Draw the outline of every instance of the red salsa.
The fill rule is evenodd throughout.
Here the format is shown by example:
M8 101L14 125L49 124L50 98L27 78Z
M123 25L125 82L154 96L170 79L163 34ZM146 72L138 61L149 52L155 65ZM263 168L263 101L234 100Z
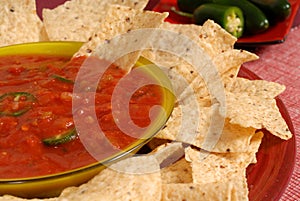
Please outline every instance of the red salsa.
M0 57L0 179L17 178L46 175L66 171L77 168L96 162L95 158L86 150L79 137L80 133L76 132L72 107L73 91L77 75L86 58L80 57L69 60L69 58L53 56L29 55L31 56L10 56ZM128 135L119 129L113 117L111 100L113 92L117 83L126 73L116 65L110 65L98 83L95 92L95 102L94 107L97 119L87 116L81 121L88 125L96 122L116 151L125 147L137 140L138 136L134 137ZM152 106L162 104L162 88L154 84L141 87L132 95L129 104L129 113L134 123L142 128L150 124L149 111ZM103 153L103 158L107 156L105 146L97 146ZM141 79L148 79L146 75L141 75ZM126 84L121 90L126 92ZM138 80L132 80L132 83L138 83Z

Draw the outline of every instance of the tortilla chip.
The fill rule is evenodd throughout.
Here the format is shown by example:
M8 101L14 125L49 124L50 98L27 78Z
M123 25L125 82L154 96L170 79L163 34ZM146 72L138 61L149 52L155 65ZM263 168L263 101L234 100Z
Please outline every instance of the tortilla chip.
M258 59L258 58L259 57L254 54L247 51L233 49L228 51L227 51L220 54L215 57L213 61L217 68L220 75L221 76L225 86L228 87L234 80L236 78L242 64L246 62L252 61Z
M203 74L197 76L196 70L190 70L196 77L190 82L189 87L186 87L180 95L178 99L181 100L185 100L192 96L197 96L198 101L201 105L205 105L203 101L211 100L215 98L216 94L220 97L217 98L223 97L221 90L223 90L224 95L224 88L229 88L234 83L241 65L245 62L251 61L257 59L257 56L252 53L246 51L242 51L233 49L234 50L229 50L219 54L212 59L213 65L208 66L206 67L210 69L215 67L219 75L214 75L210 76L203 71ZM184 76L188 76L187 72ZM186 66L181 66L184 68Z
M195 42L199 47L203 48L208 55L213 58L217 53L214 50L214 49L211 44L204 41L200 39L199 35L201 32L203 28L202 26L191 24L173 24L166 22L162 25L161 29L162 28L171 31L179 33L184 35Z
M235 93L245 93L249 95L250 96L255 96L265 98L271 98L271 99L276 97L280 94L285 90L285 86L278 83L266 81L267 80L250 80L243 78L237 78L234 82L232 87L230 88L230 92Z
M189 201L203 200L208 201L230 201L235 200L248 201L248 192L246 180L244 176L236 176L229 181L227 180L218 182L201 184L190 183L190 184L185 183L167 184L162 184L162 201L186 200Z
M198 100L198 104L202 106L211 106L211 98L208 90L206 84L205 80L202 79L202 75L198 73L196 69L190 64L182 58L167 52L159 51L152 52L150 51L143 51L142 56L150 60L161 68L172 82L173 90L175 96L176 96L178 104L181 102L186 102L190 96L196 96Z
M191 40L195 42L200 48L204 49L207 54L212 58L226 51L233 49L233 46L237 39L227 32L220 26L216 23L211 20L209 20L204 23L204 25L202 26L190 24L172 24L167 22L163 24L161 28L164 29L181 34L187 37Z
M247 152L252 139L255 133L256 129L250 127L248 128L241 127L240 125L228 123L230 122L227 118L221 135L218 141L215 146L211 149L211 151L219 153L234 152Z
M121 34L124 34L138 28L148 28L157 27L161 25L163 21L167 16L166 12L162 14L149 11L140 12L129 7L115 5L113 6L109 6L109 10L107 11L106 16L101 24L96 31L89 40L88 42L83 45L76 55L86 55L88 56L92 54L92 52L96 50L97 46L105 42L109 43L112 38ZM145 20L145 19L154 18L154 19L150 21L152 23L147 23L149 22Z
M213 58L219 54L232 49L235 42L236 38L231 35L223 29L216 23L210 20L209 20L202 26L191 24L173 24L166 22L163 24L161 28L183 35L187 37L194 42L201 48L212 58Z
M204 93L198 96L204 97L208 95L206 87L206 83L200 78L203 77L199 73L191 63L193 59L193 56L189 54L194 52L193 48L204 50L200 57L202 58L202 65L206 63L206 60L211 60L210 57L213 57L215 54L211 45L200 40L199 35L202 29L202 26L193 25L171 24L166 22L160 27L164 34L156 37L157 39L156 44L163 44L164 52L160 49L156 50L156 49L145 50L142 52L142 56L150 60L157 65L161 67L168 76L172 82L174 89L174 93L178 98L188 86L198 77L201 80L196 85L199 90L199 95L202 90ZM169 50L170 52L166 51Z
M40 41L41 37L42 29L43 25L36 13L36 8L34 0L4 0L6 1L1 1L0 6L0 46L4 46L23 43Z
M182 114L180 106L174 108L173 112L165 127L155 136L161 139L179 141L190 144L195 146L206 150L220 153L235 152L247 152L252 138L255 133L256 129L249 127L250 128L243 127L237 124L232 124L229 119L225 119L224 124L220 125L222 130L218 139L211 139L216 141L210 141L209 136L220 129L216 123L212 123L212 114L216 115L211 107L200 107L197 115L196 107L191 106L188 110L188 114L189 118Z
M148 157L144 156L142 157L135 157L124 160L112 165L113 167L106 168L102 172L87 183L82 185L79 187L72 187L64 190L58 200L68 201L79 200L85 201L96 200L102 201L113 200L119 201L130 200L154 200L161 201L161 178L158 164L155 158L151 156ZM149 165L152 166L149 170ZM150 172L145 173L145 170Z
M180 97L183 93L189 86L197 76L201 79L201 75L198 74L194 67L182 58L170 53L161 51L156 51L146 50L142 52L142 56L148 59L154 63L158 66L160 66L163 71L164 71L171 81L172 83L174 93L176 97L180 99ZM197 87L199 95L201 93L199 96L205 97L208 96L208 91L205 83L202 79L200 84L199 82Z
M188 86L191 86L200 98L206 98L209 94L206 85L207 77L208 73L217 75L217 68L213 64L212 59L216 55L212 45L202 40L198 37L204 27L193 25L183 25L164 23L161 28L161 33L156 36L155 39L154 44L156 44L153 49L142 52L142 55L164 69L165 72L173 83L175 95L181 99L185 99L181 96ZM210 71L206 71L209 67Z
M258 131L260 132L255 133L252 138L250 142L250 145L247 151L247 153L251 154L252 155L252 159L251 164L255 164L257 162L256 153L257 153L262 142L262 137L263 139L264 133L262 131Z
M151 150L153 151L154 150L158 147L171 142L171 141L166 139L162 139L154 137L155 138L153 138L147 143L147 147Z
M102 20L106 17L107 11L110 5L115 4L126 6L139 10L143 10L149 0L141 0L143 1L135 0L92 0L94 1L86 0L73 0L71 1L67 1L62 5L59 6L54 9L43 9L43 20L45 25L46 31L51 41L79 41L86 42L91 37L95 30L99 27Z
M216 55L232 49L234 45L237 40L235 37L230 34L219 25L211 20L207 20L203 25L200 33L199 34L200 39L204 42L212 45L214 51Z
M186 148L186 157L187 161L191 161L192 168L193 182L195 183L202 184L218 182L229 180L239 174L245 173L246 168L252 161L254 155L247 153L229 153L225 154L213 153L207 153L206 158L202 159L199 151L190 148Z
M184 150L183 146L181 142L174 142L170 143L164 144L158 147L150 153L157 159L157 160L160 165L160 167L164 167L167 166L176 161L184 156Z
M208 128L205 126L209 123L207 114L211 113L210 112L210 108L206 108L202 110L189 110L189 114L184 113L183 115L180 107L175 107L172 114L171 114L170 118L163 129L155 136L158 138L180 141L180 142L189 143L191 144L197 136L196 134L203 128ZM190 115L191 118L186 118L186 115ZM201 114L197 113L201 111Z
M89 42L85 43L74 56L80 56L84 55L88 56L92 55L97 56L104 60L111 61L122 68L127 71L135 64L140 55L140 50L135 48L139 47L141 50L151 36L151 32L144 32L144 34L134 34L135 32L131 35L132 31L144 28L152 28L159 27L167 16L167 13L158 13L150 11L137 11L127 7L113 5L110 6L105 18L101 24L97 32L90 38ZM133 52L132 51L126 52L126 50L132 50L138 50Z
M229 191L231 192L227 198L223 196L218 200L248 200L248 191L246 179L246 169L248 165L256 161L256 155L263 136L262 132L256 133L251 141L248 152L242 153L229 153L225 154L215 153L205 153L201 155L199 150L192 149L191 147L186 148L186 160L191 161L192 169L193 182L198 185L202 187L198 192L206 188L212 188L211 190L213 195L217 194L220 195L226 188L226 186L230 187ZM213 188L215 184L225 184L219 191ZM163 186L163 198L164 196L164 185ZM207 192L201 194L204 196Z
M178 183L191 183L193 182L192 175L192 171L190 162L186 161L184 157L176 162L168 166L161 169L161 175L163 184Z
M234 124L238 124L244 127L252 127L258 129L264 128L274 135L286 140L291 138L292 134L289 129L278 108L275 99L264 98L257 96L250 96L245 93L238 93L240 94L235 93L227 92L226 100L227 102L226 107L227 105L227 116L230 120L230 122Z

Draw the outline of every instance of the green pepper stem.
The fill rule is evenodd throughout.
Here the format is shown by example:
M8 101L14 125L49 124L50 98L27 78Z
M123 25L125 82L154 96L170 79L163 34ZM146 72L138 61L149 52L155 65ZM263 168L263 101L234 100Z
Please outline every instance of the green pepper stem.
M177 14L184 17L193 18L193 14L191 13L189 13L177 10L173 5L170 9L172 9L170 10Z

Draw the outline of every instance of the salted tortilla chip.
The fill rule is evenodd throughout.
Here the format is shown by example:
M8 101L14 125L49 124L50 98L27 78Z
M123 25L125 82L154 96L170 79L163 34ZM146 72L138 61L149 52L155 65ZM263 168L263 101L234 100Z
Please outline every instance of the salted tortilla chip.
M206 88L206 84L205 80L207 72L205 69L210 68L211 74L217 74L217 68L213 67L212 58L214 55L213 47L204 41L201 41L199 37L202 27L194 25L183 25L164 23L161 28L161 33L155 37L156 41L152 41L154 44L154 49L143 51L142 55L157 65L163 68L164 72L168 75L174 86L174 91L176 96L179 97L190 84L198 94L199 98L207 97L208 93ZM192 84L196 78L197 80L193 86Z
M258 131L260 132L255 133L250 142L250 145L248 151L247 149L247 153L251 154L252 155L252 159L251 164L255 164L257 162L256 153L257 153L262 142L262 138L264 137L264 133L262 131Z
M155 138L153 138L148 142L146 146L151 150L153 151L154 150L158 147L165 144L170 143L171 141L166 139L162 139L154 137Z
M235 37L230 34L219 25L211 20L207 20L203 25L200 34L199 32L199 36L202 41L212 45L214 51L216 55L225 51L233 49L234 44L237 40Z
M232 49L219 54L215 57L213 61L217 68L219 73L222 78L225 87L229 87L235 81L234 79L236 78L242 64L246 62L252 61L258 59L258 56L250 52L242 50Z
M201 144L204 140L205 136L207 133L210 122L211 116L211 107L200 108L196 109L196 107L188 107L188 109L183 108L184 105L179 105L174 108L172 113L168 121L165 126L156 136L158 138L170 140L178 141L194 145L195 140Z
M190 24L172 24L167 22L163 24L161 28L171 31L179 33L184 35L195 42L199 47L203 48L208 55L213 58L219 54L232 49L235 42L236 42L236 38L227 32L220 26L216 23L211 20L207 20L202 26Z
M90 38L101 22L106 17L107 11L110 5L114 4L131 7L131 8L139 10L143 10L149 0L92 0L94 1L86 0L73 0L71 1L67 1L63 4L53 9L43 9L43 20L45 25L46 31L51 41L79 41L86 42Z
M188 70L196 77L189 83L189 87L186 87L182 92L179 97L180 100L186 99L190 96L196 96L200 104L203 100L214 99L211 89L218 87L217 85L219 82L214 83L211 81L215 81L219 78L222 83L224 88L231 88L231 85L234 83L240 68L243 63L248 62L254 60L258 58L255 54L249 52L232 49L219 54L212 59L213 65L207 67L210 68L216 68L219 76L216 76L212 79L205 79L206 74L201 74L197 76L196 70ZM185 73L185 77L189 76L188 73ZM185 68L185 66L181 66L179 67ZM192 92L189 88L193 88Z
M222 201L226 201L239 200L248 201L248 192L246 180L245 176L241 175L241 176L232 177L230 181L224 180L219 182L207 183L203 184L189 183L190 184L184 183L180 183L162 184L162 201L186 200L191 201L201 200Z
M257 96L250 96L245 93L235 93L227 92L226 100L227 110L227 116L230 120L230 122L234 124L238 124L244 127L252 127L258 129L264 128L268 130L272 134L286 140L291 138L292 134L290 131L277 106L275 99L264 98Z
M160 146L153 150L151 153L157 160L160 165L160 167L164 167L176 161L180 158L184 156L184 150L183 146L181 142L173 142L171 143L167 143Z
M256 163L256 154L258 150L263 136L262 132L256 133L251 141L248 152L240 153L228 153L224 154L216 153L209 153L203 154L203 152L199 150L193 149L190 147L186 148L186 160L191 162L192 170L193 182L197 185L203 187L194 193L198 193L202 191L206 188L210 189L212 195L209 193L209 196L216 195L222 195L222 197L217 199L224 200L228 199L231 200L248 200L248 189L246 179L246 169L250 163ZM229 197L224 198L222 194L226 188L226 186L230 187L229 191L231 192ZM225 184L219 189L213 188L216 184ZM163 185L163 198L164 196L165 185ZM206 192L201 194L203 196L208 192Z
M1 1L0 6L0 46L4 46L8 45L24 43L29 42L36 42L41 40L41 34L43 25L36 13L36 8L34 0L4 0L6 1Z
M222 123L221 121L212 122L212 114L216 115L217 111L210 107L199 107L197 112L196 107L192 106L189 107L187 114L183 115L182 110L180 104L179 106L175 107L171 116L166 125L155 137L161 139L179 141L190 144L203 149L211 151L220 153L235 152L246 152L249 148L250 143L255 133L256 129L251 127L243 127L238 124L232 124L229 119L224 119L224 124L219 125L215 122ZM216 139L211 139L208 137L217 131L221 128L220 136Z
M185 89L181 94L179 99L186 99L190 96L197 96L199 102L203 102L203 99L207 100L209 98L213 99L215 94L212 93L212 89L219 87L221 91L225 89L220 88L217 84L221 85L225 88L229 88L235 81L235 79L242 64L259 58L254 54L249 52L232 49L219 54L215 56L212 60L213 65L207 66L209 68L215 68L219 74L212 78L207 79L206 74L201 74L195 77L190 84L190 86ZM191 70L189 71L196 75L195 70ZM223 83L216 82L217 78ZM194 90L190 91L189 87L190 87Z
M196 110L189 110L189 114L184 113L183 115L181 109L178 105L178 107L175 107L168 121L165 126L156 136L158 138L171 140L178 141L186 143L192 143L196 137L198 126L200 127L199 130L204 127L206 128L206 124L210 121L206 120L208 119L207 114L209 114L210 110L210 108L206 108L200 111ZM192 118L186 118L186 115L188 115ZM198 112L202 112L200 116Z
M205 82L202 77L193 66L183 59L175 55L171 54L167 52L159 51L154 52L148 51L143 51L142 56L147 58L161 68L168 77L171 80L174 94L176 96L178 104L187 100L191 96L196 96L198 100L198 104L202 106L211 106L211 98Z
M201 40L201 39L199 36L203 28L202 26L191 24L173 24L166 22L160 27L163 29L164 29L182 34L189 38L189 39L194 41L199 47L203 48L208 55L213 58L217 53L214 50L214 49L211 44L206 42L206 41Z
M204 25L202 26L190 24L173 24L166 22L160 28L164 29L181 34L187 37L191 40L195 42L200 48L204 49L207 54L212 58L213 58L219 54L232 49L235 42L236 42L236 38L227 32L220 26L216 23L211 20L209 20L204 23Z
M97 46L105 42L109 43L112 38L121 34L124 34L131 31L135 29L159 27L163 22L163 21L167 16L166 12L161 14L156 12L146 11L138 11L131 8L123 6L114 5L109 7L106 16L101 24L93 34L89 41L83 45L76 55L86 55L88 56L92 54L92 52L96 50ZM146 21L147 18L150 22ZM153 20L149 20L150 17Z
M229 180L234 177L238 174L242 174L253 160L253 156L252 153L228 153L224 154L216 153L207 153L206 158L202 158L202 156L198 150L190 149L192 148L186 148L186 157L187 161L191 161L193 180L194 183L202 184L209 183L220 182L225 180Z
M169 183L191 183L193 182L192 177L192 171L190 162L186 161L184 157L176 162L168 166L161 169L161 173L162 181L164 184Z
M251 140L255 134L256 129L251 127L247 128L241 127L240 125L234 124L229 123L229 119L226 119L222 133L218 141L214 147L211 151L219 153L234 152L246 152L248 151Z
M189 86L197 76L201 79L201 75L198 74L194 67L183 59L173 54L167 53L169 52L157 51L145 50L142 52L142 56L148 59L154 63L162 69L172 82L173 90L176 97L179 98L182 94ZM208 96L208 91L206 87L204 80L201 80L201 81L197 86L199 97L204 97Z
M272 82L264 80L250 80L243 78L237 78L234 82L232 87L230 88L230 92L235 93L245 93L249 95L250 96L256 96L264 98L274 98L280 94L285 90L285 86L275 82Z
M153 150L150 154L154 156L157 160L160 165L161 171L162 182L167 183L175 183L179 182L184 183L188 183L192 182L191 166L190 165L184 158L184 148L181 142L172 142L170 143L165 143L158 146Z
M140 55L140 50L144 47L151 35L151 31L144 31L144 34L130 34L135 30L146 28L155 28L161 25L168 14L166 13L158 13L150 11L138 11L128 7L114 5L110 6L105 18L97 30L90 39L89 42L85 43L74 56L81 56L83 55L88 56L92 55L108 61L111 61L122 68L127 71L135 64ZM136 47L140 47L137 51Z
M58 200L70 201L77 200L87 201L94 200L104 201L111 200L121 201L128 200L154 200L161 201L161 178L159 169L159 165L154 157L150 156L143 156L141 157L135 157L123 160L115 164L111 167L105 169L87 183L82 185L79 187L72 187L64 190ZM152 166L149 170L149 165ZM150 172L145 173L145 170Z
M165 37L167 36L158 36L158 43L164 43L164 50L172 49L173 53L165 51L153 49L145 50L142 52L142 56L150 60L154 63L162 68L172 82L174 89L175 97L179 97L183 92L192 82L192 81L198 77L202 78L201 77L193 66L185 60L186 58L185 52L194 52L187 47L194 43L194 47L199 48L204 50L207 55L202 55L203 61L204 63L205 61L204 57L214 56L215 53L211 45L200 40L199 35L200 31L201 33L202 26L193 25L171 24L166 22L161 26L161 30L166 31L165 33L169 32L170 39ZM207 91L205 83L202 79L200 85L198 82L197 88L203 88L204 95L199 95L203 97L207 95ZM182 51L182 47L188 48ZM179 39L175 40L176 36ZM164 37L164 40L160 40L163 38Z

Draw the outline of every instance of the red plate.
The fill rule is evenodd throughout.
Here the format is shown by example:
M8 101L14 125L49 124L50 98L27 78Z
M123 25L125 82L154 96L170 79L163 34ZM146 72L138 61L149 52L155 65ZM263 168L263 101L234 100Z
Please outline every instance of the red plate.
M300 0L289 0L290 3L292 7L292 10L290 16L284 21L280 22L274 26L270 27L268 30L262 33L251 36L247 36L239 38L237 42L237 45L242 46L253 46L271 44L280 43L284 41L288 33L292 26L293 22L298 10L300 4ZM161 0L153 9L154 11L163 12L170 12L170 14L168 18L167 19L168 22L174 23L187 24L192 23L190 19L188 18L179 16L170 10L171 7L174 6L177 8L176 4L177 0Z
M285 189L289 181L294 167L296 154L296 141L294 135L291 140L285 141L280 139L272 135L268 132L264 130L264 137L258 153L257 154L257 164L251 165L247 168L247 175L249 191L249 197L250 201L262 201L273 200L271 201L279 200ZM286 121L292 133L295 133L292 122L288 113L283 103L280 98L277 98L277 104L281 113L283 117ZM261 79L256 75L247 69L242 67L240 71L239 76L253 80L256 79Z

